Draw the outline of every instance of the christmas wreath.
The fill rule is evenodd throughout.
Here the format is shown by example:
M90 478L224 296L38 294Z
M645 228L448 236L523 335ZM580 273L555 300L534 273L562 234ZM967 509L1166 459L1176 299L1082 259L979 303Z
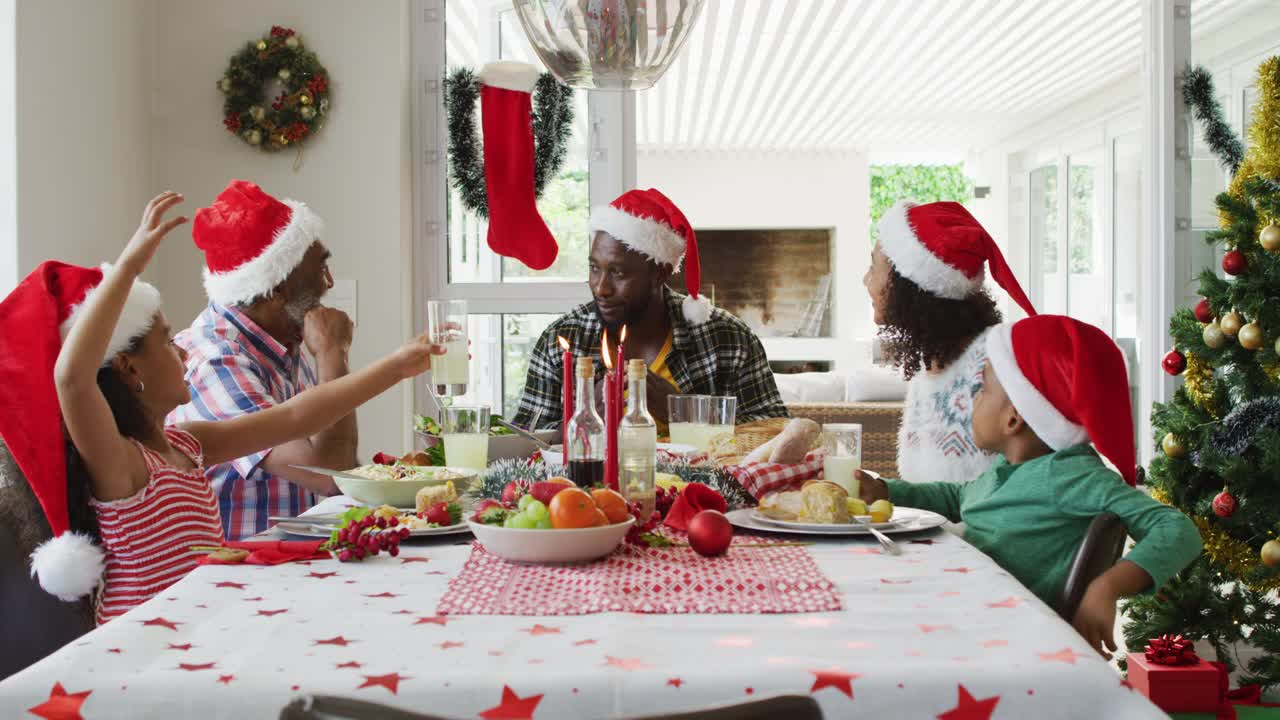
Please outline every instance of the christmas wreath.
M468 68L459 68L448 77L445 84L445 104L448 117L450 175L465 207L483 217L488 217L488 203L482 153L475 125L475 110L480 84L474 72ZM535 196L539 198L547 182L557 174L565 158L574 115L572 89L556 80L550 73L541 73L533 93L532 121L535 151Z
M223 109L223 123L226 129L252 146L270 152L301 144L323 126L330 106L328 73L312 51L304 47L301 39L293 29L273 26L267 36L248 44L231 58L228 68L216 86L226 97ZM278 87L279 92L268 104L266 97L269 84Z

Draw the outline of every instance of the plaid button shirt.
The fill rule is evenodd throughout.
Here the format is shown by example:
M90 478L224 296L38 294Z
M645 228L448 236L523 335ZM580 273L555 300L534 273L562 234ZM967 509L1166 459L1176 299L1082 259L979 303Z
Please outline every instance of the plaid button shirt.
M178 333L174 341L187 352L186 378L193 401L174 410L166 423L228 419L274 406L317 384L315 372L300 348L291 352L239 310L211 303L189 328ZM268 529L270 515L295 516L314 503L314 496L289 481L266 472L260 465L269 452L269 448L205 470L220 504L224 534L230 540L241 540Z
M673 331L673 348L666 362L678 387L685 394L729 395L738 397L736 421L740 423L789 415L777 388L762 345L752 331L739 319L720 309L714 309L707 323L694 325L685 320L681 307L684 296L667 289L665 299ZM600 346L604 326L591 301L555 320L538 339L531 356L525 388L514 424L533 429L559 428L562 418L562 352L556 336L564 336L576 357L589 356L595 358L596 378L600 379L604 372Z

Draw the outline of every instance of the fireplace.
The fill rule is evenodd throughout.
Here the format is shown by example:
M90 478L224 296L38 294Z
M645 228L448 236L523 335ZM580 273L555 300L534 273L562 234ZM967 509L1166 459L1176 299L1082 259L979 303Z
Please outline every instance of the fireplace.
M830 307L832 292L832 229L747 229L743 230L696 230L702 276L702 290L719 307L742 319L760 337L831 337ZM672 279L671 286L684 289L684 280L682 272Z

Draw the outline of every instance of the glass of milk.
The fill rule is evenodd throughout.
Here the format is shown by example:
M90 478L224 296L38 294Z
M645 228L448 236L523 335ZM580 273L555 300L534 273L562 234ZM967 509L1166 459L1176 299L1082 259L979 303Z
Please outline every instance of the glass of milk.
M825 453L824 464L824 480L843 486L851 497L859 497L859 482L854 471L861 469L862 443L862 426L858 424L823 424L823 445Z
M706 395L673 395L668 397L668 426L671 444L691 446L702 451L707 451L710 445L711 397Z
M431 356L431 387L438 397L453 397L466 394L469 378L469 354L467 334L467 306L465 300L430 300L427 304L427 332L431 341L446 347L446 354Z
M442 408L441 424L446 464L451 467L475 470L481 472L487 468L490 419L490 405L451 405Z

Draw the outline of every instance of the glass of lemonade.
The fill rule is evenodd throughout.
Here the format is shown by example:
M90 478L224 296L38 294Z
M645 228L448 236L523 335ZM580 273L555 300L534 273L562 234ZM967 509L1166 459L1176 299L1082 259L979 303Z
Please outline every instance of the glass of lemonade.
M858 424L823 424L823 444L825 452L824 465L824 479L840 485L846 489L851 497L859 497L859 484L855 471L861 469L862 443L862 426Z
M673 395L668 397L668 426L671 443L690 446L706 452L709 448L709 432L711 412L711 397L706 395Z
M710 396L709 400L709 412L707 438L706 444L709 451L713 440L727 434L731 439L735 432L737 396Z
M446 348L446 354L431 357L431 383L434 393L440 397L452 397L466 394L469 381L469 352L466 333L467 307L465 300L430 300L427 304L427 332L431 342L442 345Z
M486 405L451 405L442 408L441 424L446 463L450 467L483 471L487 468L490 419L490 407Z

